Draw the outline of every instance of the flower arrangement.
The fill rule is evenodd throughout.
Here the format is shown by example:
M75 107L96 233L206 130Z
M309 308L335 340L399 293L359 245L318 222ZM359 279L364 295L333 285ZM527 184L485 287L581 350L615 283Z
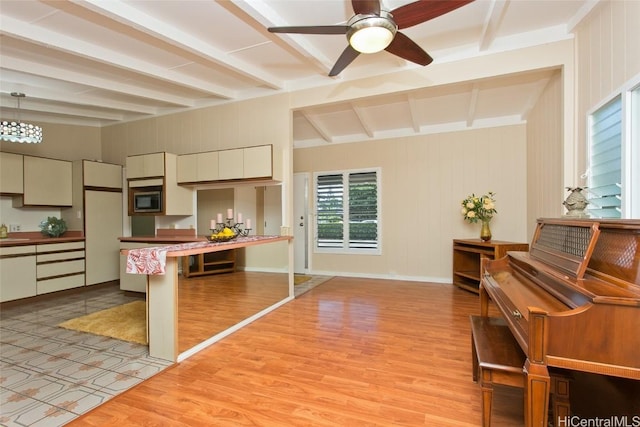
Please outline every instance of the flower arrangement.
M497 211L495 208L495 193L489 192L482 196L476 196L472 194L463 200L461 204L462 208L461 213L464 217L464 219L470 223L476 223L479 221L489 221Z
M67 229L65 221L63 219L59 219L55 217L48 217L47 220L42 221L39 226L43 235L51 237L58 237L62 235Z

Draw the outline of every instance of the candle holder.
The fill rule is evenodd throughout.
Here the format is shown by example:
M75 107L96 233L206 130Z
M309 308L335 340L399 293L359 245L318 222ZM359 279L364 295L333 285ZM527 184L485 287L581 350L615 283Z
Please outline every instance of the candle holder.
M216 242L221 242L233 240L239 236L244 237L249 235L251 228L244 228L244 223L235 223L233 218L227 218L225 223L217 223L215 228L211 228L211 235L207 237L209 241ZM230 230L226 232L225 230Z

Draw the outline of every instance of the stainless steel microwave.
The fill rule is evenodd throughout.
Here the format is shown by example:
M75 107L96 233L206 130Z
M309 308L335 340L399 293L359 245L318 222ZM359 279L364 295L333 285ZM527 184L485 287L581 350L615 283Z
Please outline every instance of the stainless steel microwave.
M133 213L147 213L162 212L162 191L158 190L159 191L144 191L134 192L133 197Z

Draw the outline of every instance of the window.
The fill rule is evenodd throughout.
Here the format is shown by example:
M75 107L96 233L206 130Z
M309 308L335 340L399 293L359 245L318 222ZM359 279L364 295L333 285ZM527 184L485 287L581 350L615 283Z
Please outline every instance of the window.
M587 175L588 199L590 203L587 208L592 218L640 218L640 190L638 170L640 163L640 108L640 86L636 81L635 86L630 84L603 105L596 108L589 118L589 166Z
M315 175L316 200L316 250L322 252L361 253L380 254L380 223L379 219L380 205L379 178L380 174L379 170L360 170L356 171L321 173Z

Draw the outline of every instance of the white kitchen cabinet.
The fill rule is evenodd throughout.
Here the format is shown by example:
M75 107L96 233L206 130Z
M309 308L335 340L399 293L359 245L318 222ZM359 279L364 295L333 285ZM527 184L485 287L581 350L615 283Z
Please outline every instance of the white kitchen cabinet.
M263 146L249 147L243 149L243 178L272 178L272 145L265 145Z
M244 176L244 149L239 149L222 150L218 152L219 156L218 168L219 180L242 179Z
M72 242L44 244L36 244L36 294L39 295L84 286L85 284L85 246L84 241Z
M124 291L141 292L146 294L147 275L143 274L130 274L126 272L127 255L120 255L120 289ZM120 242L120 249L134 249L152 246L158 246L152 244L133 242Z
M161 152L159 153L155 153L140 155L130 156L126 158L126 171L127 179L132 179L156 177L160 177L165 176L165 153Z
M4 302L24 298L31 297L36 295L36 245L29 245L26 246L0 247L0 302Z
M52 159L28 156L24 156L24 189L23 196L16 201L14 197L14 207L29 206L53 206L68 207L72 206L72 162Z
M93 161L83 160L83 187L94 187L118 189L122 189L122 166L118 165Z
M177 182L180 184L184 183L211 182L219 179L219 153L215 151L207 152L183 155L177 156Z
M23 194L23 155L15 154L14 153L0 152L0 193L5 194Z

